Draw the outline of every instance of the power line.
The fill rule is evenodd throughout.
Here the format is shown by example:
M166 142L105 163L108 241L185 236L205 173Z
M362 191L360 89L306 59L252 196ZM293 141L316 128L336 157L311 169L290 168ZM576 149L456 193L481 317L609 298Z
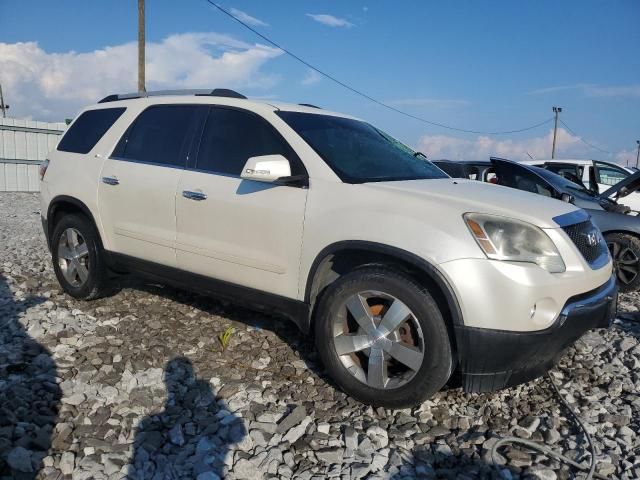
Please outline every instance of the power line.
M572 134L576 137L583 143L589 147L591 148L607 154L611 154L613 153L609 151L593 145L585 140L578 134L567 125L563 120L559 120L562 125Z
M237 22L267 42L314 71L346 89L378 105L402 115L424 123L446 129L465 133L491 135L497 135L512 134L526 131L534 129L551 122L554 118L549 118L539 123L527 127L512 130L491 132L465 129L451 126L441 123L429 120L406 112L381 101L345 83L331 75L321 70L269 38L250 26L216 3L211 0L205 0L211 5L224 14Z

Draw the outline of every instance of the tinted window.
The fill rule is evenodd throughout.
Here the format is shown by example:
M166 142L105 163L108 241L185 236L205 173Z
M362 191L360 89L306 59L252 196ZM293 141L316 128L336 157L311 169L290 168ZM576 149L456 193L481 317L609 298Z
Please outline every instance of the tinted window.
M538 175L532 171L521 166L506 162L501 162L497 164L498 184L546 196L553 197L555 192L553 188L544 180Z
M207 119L200 144L196 165L197 169L223 174L240 175L244 166L249 158L262 155L281 154L290 160L293 175L304 173L296 170L297 163L292 160L291 150L285 142L266 121L250 113L232 109L212 108Z
M141 113L130 128L125 134L114 152L114 156L132 160L176 166L184 166L195 126L198 120L198 113L205 111L207 107L201 107L189 105L164 105L149 107Z
M313 114L294 112L278 112L279 116L289 124L325 161L344 182L357 183L379 181L448 178L445 173L401 143L365 122L351 119L320 114Z
M86 111L74 122L58 144L57 150L62 151L86 154L90 151L125 110L125 108L108 108L106 109L92 110Z

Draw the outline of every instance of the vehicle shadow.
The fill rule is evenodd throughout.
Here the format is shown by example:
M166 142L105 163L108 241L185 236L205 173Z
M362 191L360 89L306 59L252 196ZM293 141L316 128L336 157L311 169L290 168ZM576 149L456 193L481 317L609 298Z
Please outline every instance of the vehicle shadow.
M624 312L618 314L617 318L613 325L614 327L623 331L640 339L640 312Z
M303 334L291 320L274 312L264 312L253 308L247 304L237 303L213 296L208 296L169 286L159 285L134 276L121 277L119 288L126 288L158 296L185 305L189 305L209 314L223 316L230 321L243 324L251 328L265 330L273 333L281 340L293 349L308 369L330 385L335 386L331 378L326 375L317 355L312 336Z
M230 412L224 402L218 398L208 382L197 378L194 372L192 362L184 357L178 357L169 361L165 367L164 378L167 394L167 399L163 410L159 413L147 416L137 426L134 441L134 453L127 477L132 480L155 479L202 478L213 479L225 477L225 459L231 447L240 443L247 436L243 420Z
M43 466L43 460L51 446L53 431L57 422L61 396L61 388L56 384L57 368L50 352L29 335L18 319L28 308L43 302L42 297L30 297L25 300L15 301L6 279L0 274L0 475L18 479L35 479Z

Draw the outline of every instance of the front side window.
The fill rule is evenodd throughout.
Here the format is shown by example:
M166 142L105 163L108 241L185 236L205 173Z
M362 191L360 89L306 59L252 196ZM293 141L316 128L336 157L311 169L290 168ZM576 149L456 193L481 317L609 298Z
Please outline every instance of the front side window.
M291 163L292 175L302 174L296 168L298 164L292 160L291 149L266 121L251 113L238 110L213 107L209 112L203 132L196 162L196 169L209 172L239 176L248 159L256 156L280 154L289 159Z
M444 178L448 178L445 173L423 157L417 154L403 144L365 122L329 115L278 111L278 115L307 142L344 182L351 183Z
M109 108L85 111L72 125L58 144L57 150L68 152L85 154L90 152L107 131L127 108L121 107L119 108Z
M595 166L598 170L600 181L599 183L611 186L615 185L625 178L630 175L629 173L620 168L610 165L604 163L596 162Z
M149 107L141 113L123 137L113 153L115 157L134 161L154 163L163 165L184 167L194 128L198 121L198 114L205 111L206 107L190 105L160 105Z

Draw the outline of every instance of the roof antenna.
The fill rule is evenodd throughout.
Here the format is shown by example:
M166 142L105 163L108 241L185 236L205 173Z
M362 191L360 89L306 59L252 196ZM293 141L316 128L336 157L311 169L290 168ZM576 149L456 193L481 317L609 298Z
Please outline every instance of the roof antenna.
M531 154L530 155L528 151L524 152L528 155L531 160L535 160L535 159Z

